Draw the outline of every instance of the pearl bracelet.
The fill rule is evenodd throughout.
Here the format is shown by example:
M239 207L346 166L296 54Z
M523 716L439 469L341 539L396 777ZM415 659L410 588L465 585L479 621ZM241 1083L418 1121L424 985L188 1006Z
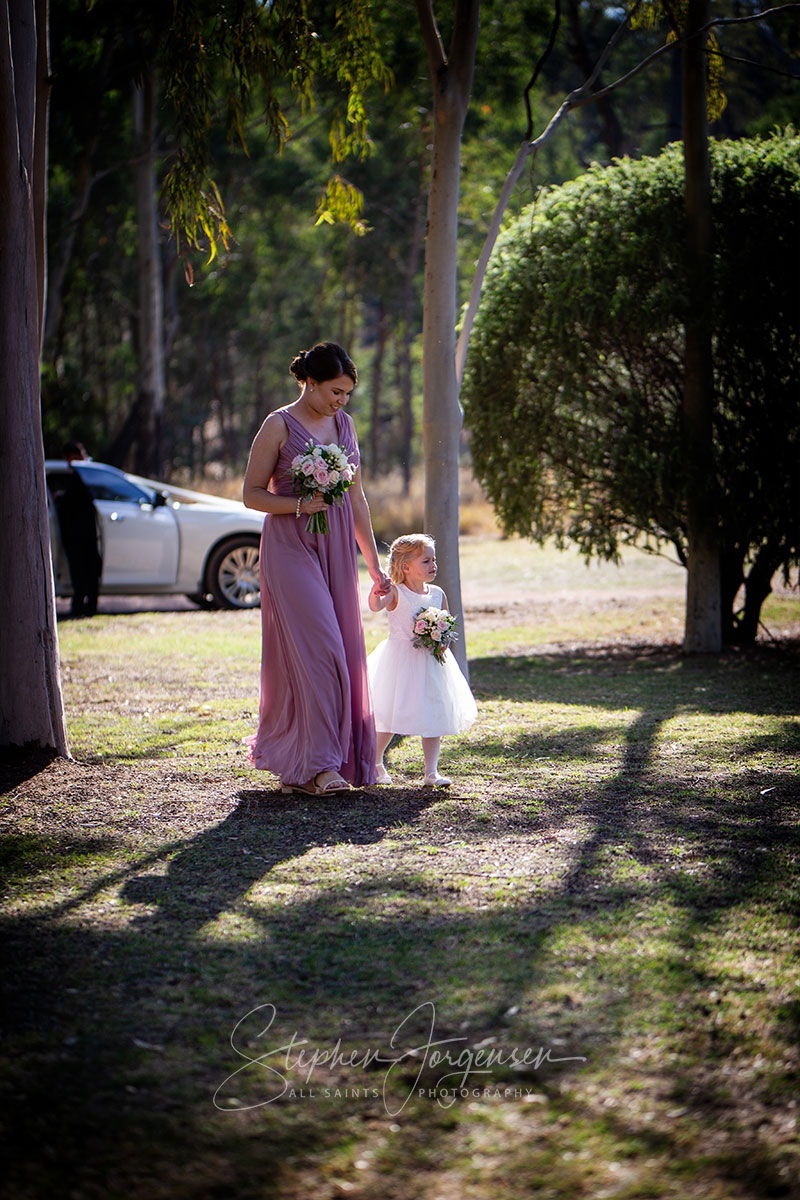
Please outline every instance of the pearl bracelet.
M298 498L296 509L296 519L300 519L299 518L301 512L302 496Z

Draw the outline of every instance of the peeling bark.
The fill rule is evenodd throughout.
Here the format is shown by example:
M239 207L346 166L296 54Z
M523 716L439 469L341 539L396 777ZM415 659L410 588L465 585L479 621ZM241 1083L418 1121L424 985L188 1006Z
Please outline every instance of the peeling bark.
M0 244L0 506L4 518L0 535L0 745L45 747L69 756L60 680L57 630L42 439L40 395L40 352L45 280L43 256L44 238L45 136L41 126L46 120L46 6L43 0L11 0L0 6L0 208L4 215L4 232Z
M451 611L462 616L459 553L459 445L463 420L455 358L456 340L457 234L460 176L460 153L463 128L470 97L479 26L479 0L457 0L455 11L453 39L449 56L445 54L429 0L417 0L417 10L427 52L434 98L433 147L428 205L428 224L425 263L423 325L423 439L425 459L425 528L436 540L440 582L447 595ZM463 635L453 648L460 665L467 672L466 642Z

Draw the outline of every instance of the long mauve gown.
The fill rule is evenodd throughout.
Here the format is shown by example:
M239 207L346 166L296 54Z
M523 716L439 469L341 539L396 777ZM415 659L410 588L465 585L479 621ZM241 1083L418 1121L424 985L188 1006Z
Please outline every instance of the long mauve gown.
M306 533L307 516L267 514L263 526L260 555L262 630L262 659L258 732L249 739L251 763L257 768L271 771L287 784L305 783L326 769L337 769L352 786L363 786L375 781L375 729L367 671L358 583L354 518L348 494L341 505L328 506L328 535ZM294 495L290 461L316 440L286 408L281 411L290 435L281 451L270 486L279 495ZM356 468L360 459L352 420L340 411L336 416L338 439Z

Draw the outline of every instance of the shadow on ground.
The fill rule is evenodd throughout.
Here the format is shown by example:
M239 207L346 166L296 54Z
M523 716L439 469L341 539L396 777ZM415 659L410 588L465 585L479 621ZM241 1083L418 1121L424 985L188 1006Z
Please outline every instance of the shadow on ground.
M53 903L32 857L29 897L2 921L11 970L3 980L8 1071L5 1092L11 1171L4 1196L284 1197L351 1195L397 1200L438 1195L600 1196L622 1169L629 1196L795 1196L787 1167L796 1151L772 1127L798 1080L796 1058L749 1070L760 1020L769 1019L776 1042L788 1047L797 1025L796 1007L760 1016L762 987L743 974L748 955L766 953L777 930L797 923L800 895L786 868L800 851L790 673L797 660L740 656L716 665L658 653L593 656L567 653L534 659L473 662L472 682L479 699L535 699L626 713L620 760L598 783L576 786L555 777L538 810L505 810L520 791L512 775L492 780L492 823L482 826L456 797L396 790L308 802L247 786L237 790L227 817L191 836L127 848L128 862ZM757 773L719 781L713 797L687 761L664 780L654 754L662 724L679 713L744 711L785 717L772 747L787 763L764 785ZM485 1077L430 1062L433 1039L457 1050L514 1047L542 1052L522 1063L496 1062ZM557 743L562 767L575 767L598 754L599 732L590 728ZM517 763L553 753L554 742L520 728L502 750ZM462 1080L512 1093L442 1102L442 1090ZM513 834L525 870L497 868L495 854ZM313 1069L289 1070L284 1048L303 1040ZM495 760L500 747L477 729L469 754ZM64 842L54 854L73 855L82 847Z

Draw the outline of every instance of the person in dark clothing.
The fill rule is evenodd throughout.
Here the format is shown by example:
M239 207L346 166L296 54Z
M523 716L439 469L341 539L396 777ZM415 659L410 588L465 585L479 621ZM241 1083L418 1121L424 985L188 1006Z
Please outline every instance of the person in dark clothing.
M69 442L61 452L71 468L68 482L55 500L63 548L68 562L72 588L71 615L76 617L96 615L99 584L102 568L102 561L98 548L98 533L96 512L90 491L73 466L74 461L87 460L89 456L80 442Z

